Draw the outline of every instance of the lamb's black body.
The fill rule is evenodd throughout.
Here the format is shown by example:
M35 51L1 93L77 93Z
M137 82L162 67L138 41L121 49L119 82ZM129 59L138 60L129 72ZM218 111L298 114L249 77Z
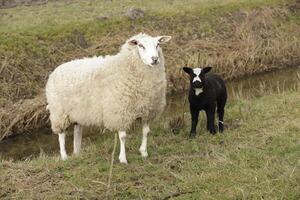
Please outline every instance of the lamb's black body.
M218 75L214 74L204 74L208 72L207 71L202 74L202 71L199 76L202 80L200 82L202 86L201 87L203 91L197 95L195 91L195 87L194 86L197 81L193 82L193 78L190 73L191 79L191 85L189 93L190 112L192 119L192 124L191 128L190 137L195 137L196 133L196 128L198 121L199 112L204 109L207 119L207 128L212 134L216 134L215 121L215 112L217 107L217 111L219 120L219 132L223 132L224 128L223 126L224 108L226 103L227 97L227 92L226 87L224 82Z

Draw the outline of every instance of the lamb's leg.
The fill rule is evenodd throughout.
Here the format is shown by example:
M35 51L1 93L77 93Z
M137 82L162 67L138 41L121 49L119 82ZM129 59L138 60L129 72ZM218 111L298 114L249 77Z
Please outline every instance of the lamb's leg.
M75 124L74 127L74 136L73 151L74 154L77 155L79 154L81 149L82 133L82 128L80 124Z
M190 107L190 109L192 121L191 129L190 134L190 138L194 138L196 135L196 128L198 123L199 111L198 109Z
M120 148L119 161L122 163L127 164L126 154L125 150L125 146L126 132L124 131L119 131Z
M67 155L65 147L65 136L66 136L65 132L60 133L58 134L59 136L59 142L60 150L61 158L62 160L66 160L67 159Z
M219 132L221 132L221 134L224 130L224 123L223 119L224 115L224 107L222 108L218 108L217 112L218 112L219 123L218 124Z
M224 108L226 103L227 97L226 93L220 97L217 101L217 110L219 121L218 125L219 129L219 133L220 132L222 133L224 130L224 119L223 121L224 115Z
M207 123L207 128L211 134L215 134L216 133L215 122L215 107L216 106L212 107L207 110L206 109Z
M147 149L147 136L150 131L148 124L144 124L143 126L142 135L143 133L142 137L142 141L141 145L139 149L140 152L143 157L147 157L148 156Z

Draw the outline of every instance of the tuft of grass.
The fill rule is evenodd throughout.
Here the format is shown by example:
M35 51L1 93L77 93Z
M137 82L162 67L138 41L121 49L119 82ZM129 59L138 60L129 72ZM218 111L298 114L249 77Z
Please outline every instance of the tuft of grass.
M152 126L148 146L149 157L145 159L140 156L138 152L141 134L139 130L132 132L126 142L127 153L129 164L123 165L117 162L114 166L111 185L110 196L114 199L223 199L298 199L300 195L300 164L299 160L300 152L299 142L300 120L300 100L299 89L269 94L259 97L249 98L236 98L227 106L225 120L227 127L224 134L210 135L204 128L203 119L199 125L197 138L193 140L187 140L189 126L184 125L176 136L172 133L163 120L159 120ZM35 159L15 162L2 160L0 166L0 198L22 198L27 199L38 198L45 199L66 198L104 199L106 195L110 164L110 159L113 148L114 135L107 132L92 140L85 136L83 143L83 153L76 157L72 156L65 162L59 160L58 151L56 156L42 155ZM185 121L189 122L189 118L185 116ZM116 161L118 155L114 155Z

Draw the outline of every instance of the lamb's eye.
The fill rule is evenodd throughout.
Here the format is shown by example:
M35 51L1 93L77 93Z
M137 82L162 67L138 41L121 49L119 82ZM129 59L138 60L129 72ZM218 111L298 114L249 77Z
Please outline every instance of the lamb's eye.
M145 47L141 44L138 45L138 46L143 49L145 49Z
M156 47L157 49L159 46L159 42Z

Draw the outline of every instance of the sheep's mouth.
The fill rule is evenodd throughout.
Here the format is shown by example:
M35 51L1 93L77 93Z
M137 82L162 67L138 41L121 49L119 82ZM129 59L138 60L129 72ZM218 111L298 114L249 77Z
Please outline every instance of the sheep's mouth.
M156 66L161 62L157 61L153 61L151 64L151 65Z
M203 89L203 84L201 82L197 81L196 81L192 83L192 87L195 89Z
M152 63L148 65L150 68L158 67L160 65L158 64L152 64Z

